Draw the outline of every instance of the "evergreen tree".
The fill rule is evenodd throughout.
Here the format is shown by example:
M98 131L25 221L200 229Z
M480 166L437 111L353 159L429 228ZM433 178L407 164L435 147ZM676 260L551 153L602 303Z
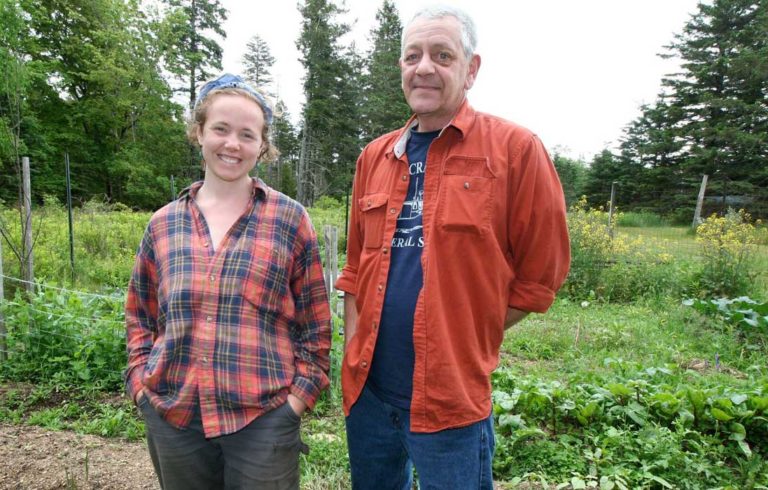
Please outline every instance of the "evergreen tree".
M587 197L588 202L591 207L605 206L610 200L610 193L613 182L617 182L621 183L625 166L610 150L606 149L595 156L590 164L590 168L584 186L584 193Z
M160 38L163 47L166 69L184 82L184 86L176 91L189 93L189 108L193 107L197 94L197 87L217 74L222 68L222 48L213 36L227 37L222 25L227 18L228 13L219 0L163 0L169 8Z
M252 84L272 97L274 97L274 93L272 89L273 78L271 72L276 59L271 54L269 46L259 35L254 35L249 41L246 46L246 52L243 56L242 60L243 66L243 76Z
M583 195L585 185L588 171L585 162L581 160L572 159L562 155L555 151L554 155L552 159L563 188L566 204L569 207Z
M768 171L765 162L768 155L768 52L768 0L715 0L712 5L700 4L699 9L670 47L671 52L684 60L682 73L666 81L665 85L670 91L671 104L681 109L684 115L681 133L690 148L685 170L695 183L702 173L713 177L710 190L722 195L724 204L732 194L759 196L768 200Z
M363 78L364 90L361 114L363 125L363 139L367 142L379 136L402 126L411 113L402 92L399 64L401 49L402 26L394 3L390 0L384 0L376 15L377 24L370 33L372 47L367 57L366 72Z
M351 181L352 170L359 150L359 122L358 115L359 93L359 59L352 49L344 52L339 45L339 40L349 29L348 25L336 22L335 17L345 11L328 0L307 0L298 6L302 15L302 31L296 45L302 53L301 61L306 70L304 89L306 100L303 110L303 123L301 133L300 155L296 171L297 197L303 204L311 204L316 198L324 194L344 195Z
M291 122L289 114L282 100L278 100L275 106L275 117L271 131L272 142L278 149L280 153L276 162L262 166L261 173L263 179L272 187L292 197L296 196L295 168L299 155L299 143L295 128Z
M699 8L668 48L666 56L682 59L681 71L666 78L662 82L664 90L656 104L643 108L643 115L629 127L623 146L623 154L629 161L646 169L638 186L638 194L648 196L647 189L657 189L663 200L660 211L693 209L702 173L710 176L708 195L719 195L724 208L737 197L741 202L768 203L768 124L768 23L768 0L715 0L710 4L700 3ZM757 214L768 214L764 204Z

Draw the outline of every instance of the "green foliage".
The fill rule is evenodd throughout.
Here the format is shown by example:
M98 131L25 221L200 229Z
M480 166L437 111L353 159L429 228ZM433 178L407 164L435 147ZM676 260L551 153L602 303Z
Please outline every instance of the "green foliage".
M96 289L116 287L123 288L127 285L133 265L134 256L144 230L149 220L149 214L126 211L124 206L108 204L94 199L73 212L73 225L75 264L74 276L70 264L69 230L66 210L54 200L48 198L46 206L34 210L36 217L33 222L35 276L44 281L54 281L60 285L76 285L88 289ZM21 239L17 214L14 210L0 209L0 216L14 242L14 246L17 250ZM9 276L20 277L18 262L11 262L10 246L4 248L4 272ZM17 286L12 281L6 287Z
M57 386L84 385L96 390L115 390L122 386L121 371L125 363L125 335L123 323L123 297L120 293L113 296L81 296L58 291L41 285L35 294L28 296L18 289L13 300L0 304L6 323L8 360L0 366L0 378L41 383L51 383Z
M665 296L680 298L693 295L700 297L750 293L759 295L765 288L764 282L755 281L768 264L761 262L757 246L758 236L755 226L749 223L749 215L743 212L729 214L724 217L712 216L698 227L696 239L699 253L673 253L671 239L686 240L681 233L669 234L664 229L643 233L654 228L637 228L633 225L643 224L658 228L663 222L662 218L646 213L630 213L630 218L617 211L610 226L608 213L601 208L587 208L587 199L583 198L570 207L568 218L572 260L570 272L562 293L572 299L596 299L619 302L630 302L642 298L659 298ZM620 231L617 223L628 222L625 230ZM667 235L670 239L657 239L655 235L662 237Z
M360 98L360 85L359 80L363 62L354 47L346 49L341 46L340 40L349 30L349 26L336 18L346 10L330 0L306 0L298 4L302 18L302 30L296 44L301 54L300 61L305 68L304 91L306 102L303 109L302 145L304 158L300 160L297 170L297 199L304 204L310 204L323 195L343 196L350 187L355 163L361 149L359 112Z
M749 348L766 350L768 346L768 302L761 303L753 300L748 297L738 297L733 299L723 298L710 300L692 299L686 300L682 303L687 306L691 306L700 313L721 319L726 324L735 327L746 342Z
M370 33L372 44L371 50L367 54L364 73L361 80L363 87L362 105L360 110L363 127L362 136L364 142L368 142L403 125L411 113L402 92L399 62L401 51L402 27L396 7L392 1L384 0L376 14L377 23Z
M163 0L169 10L159 24L158 37L166 69L182 82L178 90L187 93L189 97L188 107L192 108L197 95L196 91L198 86L211 78L221 69L222 49L213 34L225 39L227 33L222 29L228 13L219 0L209 0L205 2L199 2L192 0Z
M584 189L588 172L587 164L581 160L572 159L555 152L552 159L563 188L566 204L569 207L576 203L581 196L584 195Z
M741 464L768 468L764 448L768 446L768 379L755 379L752 388L735 389L728 385L689 377L685 370L669 367L647 368L618 360L606 359L607 372L586 378L584 373L561 373L562 381L544 381L534 376L497 372L494 376L497 386L505 389L494 393L494 412L498 417L499 442L495 468L500 475L509 477L526 473L546 474L549 479L565 482L571 474L584 481L619 480L629 488L639 488L649 485L671 488L698 488L702 485L725 484L747 477L734 468ZM722 466L721 460L729 461L729 466ZM768 483L765 475L760 483Z
M665 227L670 225L669 221L658 214L646 211L636 211L632 212L622 212L617 219L617 226L622 227Z
M596 296L601 285L601 276L606 266L612 259L613 251L611 236L613 231L607 227L607 214L601 209L589 209L584 197L570 207L568 218L568 225L571 244L571 266L567 282L563 289L569 296L577 298L581 297Z

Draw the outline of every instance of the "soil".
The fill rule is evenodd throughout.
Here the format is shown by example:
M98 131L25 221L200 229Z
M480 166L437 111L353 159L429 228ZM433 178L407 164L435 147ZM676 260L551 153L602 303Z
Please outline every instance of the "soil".
M33 426L0 424L0 489L46 490L61 489L89 490L94 489L159 489L146 446L145 442L129 442L118 439L110 439L89 435L82 435L69 431L53 431Z

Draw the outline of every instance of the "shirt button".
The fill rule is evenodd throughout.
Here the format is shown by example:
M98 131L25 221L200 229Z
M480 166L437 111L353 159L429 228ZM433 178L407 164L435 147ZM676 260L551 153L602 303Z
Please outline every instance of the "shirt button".
M405 181L408 179L407 175L402 175L402 180Z
M372 324L372 329L375 331L376 330L378 325L376 324L378 323L374 322Z
M213 317L209 315L209 316L206 317L206 321L209 322L211 322L213 319Z
M464 182L464 188L466 189L470 189L470 183L468 182Z
M372 201L370 200L367 201L367 205L369 208L372 204Z
M211 275L209 279L211 283L215 282L215 276Z
M386 255L388 253L388 249L389 248L385 247L382 249L382 253Z
M361 362L361 366L364 368L367 368L368 364L368 362L364 360Z
M381 292L382 291L384 287L383 288L383 284L379 284L377 288L379 289L377 290Z
M201 362L205 364L206 363L208 362L208 358L204 356L203 358L202 356Z
M204 248L205 247L208 247L209 245L209 241L208 243L207 241L203 243Z

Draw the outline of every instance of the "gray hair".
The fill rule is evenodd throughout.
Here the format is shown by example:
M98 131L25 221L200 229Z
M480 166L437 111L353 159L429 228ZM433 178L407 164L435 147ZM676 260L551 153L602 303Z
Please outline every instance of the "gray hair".
M417 11L414 15L402 30L401 45L401 58L403 57L405 45L405 36L409 26L417 19L433 20L445 17L453 17L458 21L460 26L461 42L466 58L469 60L474 53L477 43L477 33L474 21L467 13L460 9L452 6L439 4L437 5L429 6Z

